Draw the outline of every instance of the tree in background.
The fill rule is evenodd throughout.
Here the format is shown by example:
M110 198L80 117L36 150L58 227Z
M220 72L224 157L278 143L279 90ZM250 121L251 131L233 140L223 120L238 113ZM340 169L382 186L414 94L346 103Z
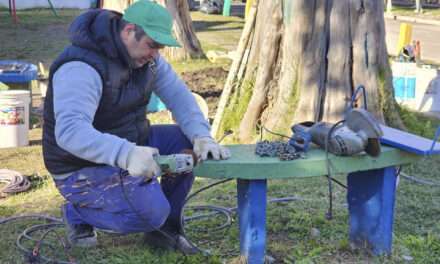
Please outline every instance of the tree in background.
M181 60L199 58L205 57L199 41L195 33L195 32L190 15L189 8L187 0L158 0L157 2L165 6L174 18L174 33L177 39L182 46L182 48L170 47L165 48L163 52L161 52L164 56L171 60Z
M268 129L289 135L291 124L306 121L324 121L335 122L342 119L355 89L360 85L364 85L366 89L368 110L380 120L398 127L403 127L393 95L391 73L385 41L384 16L384 0L333 0L321 1L299 0L261 0L255 2L249 14L238 48L238 56L232 64L213 125L213 131L231 129L237 131L241 142L252 142L258 125L262 125ZM357 105L363 107L362 100L358 100ZM226 109L223 115L222 108Z
M181 48L171 47L166 47L161 53L170 60L181 60L205 57L199 41L195 33L190 15L189 8L187 0L158 0L157 2L165 6L174 18L174 25L173 30L176 38L182 46ZM122 13L125 8L132 4L136 0L121 0L117 1L104 1L103 8L117 11Z
M414 10L418 13L420 13L424 10L422 10L421 0L415 0L416 6L416 10Z
M392 6L392 0L384 0L385 3L386 1L386 9L387 13L392 13L393 4Z

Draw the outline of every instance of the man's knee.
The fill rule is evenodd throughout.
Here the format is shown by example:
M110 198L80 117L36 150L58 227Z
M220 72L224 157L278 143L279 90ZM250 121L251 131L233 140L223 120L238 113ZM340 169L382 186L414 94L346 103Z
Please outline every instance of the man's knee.
M144 215L148 218L145 219L149 219L149 223L148 223L153 230L158 229L164 224L170 213L171 208L170 205L167 200L166 204L163 202L152 208L151 211L150 215Z
M141 208L133 208L133 211L129 212L120 215L120 221L118 221L118 225L115 231L126 234L127 233L144 232L148 232L156 230L160 228L164 224L170 213L170 206L168 202L166 203L162 203L155 205L150 203L148 210L144 210Z

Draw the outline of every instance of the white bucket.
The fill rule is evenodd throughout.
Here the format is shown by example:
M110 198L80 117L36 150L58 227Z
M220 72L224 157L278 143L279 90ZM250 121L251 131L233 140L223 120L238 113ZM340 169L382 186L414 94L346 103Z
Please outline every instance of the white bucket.
M25 90L8 90L6 91L0 91L0 148L27 146L29 143L28 135L29 129L29 116L30 96L30 92Z

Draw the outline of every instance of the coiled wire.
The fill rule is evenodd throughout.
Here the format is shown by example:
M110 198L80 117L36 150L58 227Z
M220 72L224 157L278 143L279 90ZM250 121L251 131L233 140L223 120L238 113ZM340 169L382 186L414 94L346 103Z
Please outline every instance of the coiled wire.
M0 169L0 183L7 183L4 187L0 189L0 198L5 197L11 194L27 191L31 186L31 184L29 180L19 172L7 169Z

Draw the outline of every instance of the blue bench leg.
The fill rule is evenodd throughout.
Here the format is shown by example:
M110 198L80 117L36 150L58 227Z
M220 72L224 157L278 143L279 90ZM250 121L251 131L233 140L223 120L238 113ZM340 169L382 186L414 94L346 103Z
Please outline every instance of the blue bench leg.
M247 180L237 179L238 209L240 236L240 251L242 256L246 257L249 264L260 264L264 263L265 254L266 238L266 200L267 180Z
M349 207L350 221L350 227L349 234L351 242L360 247L366 247L372 249L373 253L377 255L391 253L394 209L396 184L396 171L395 167L389 167L387 168L353 173L349 174L347 179L348 183L348 191L347 198Z

